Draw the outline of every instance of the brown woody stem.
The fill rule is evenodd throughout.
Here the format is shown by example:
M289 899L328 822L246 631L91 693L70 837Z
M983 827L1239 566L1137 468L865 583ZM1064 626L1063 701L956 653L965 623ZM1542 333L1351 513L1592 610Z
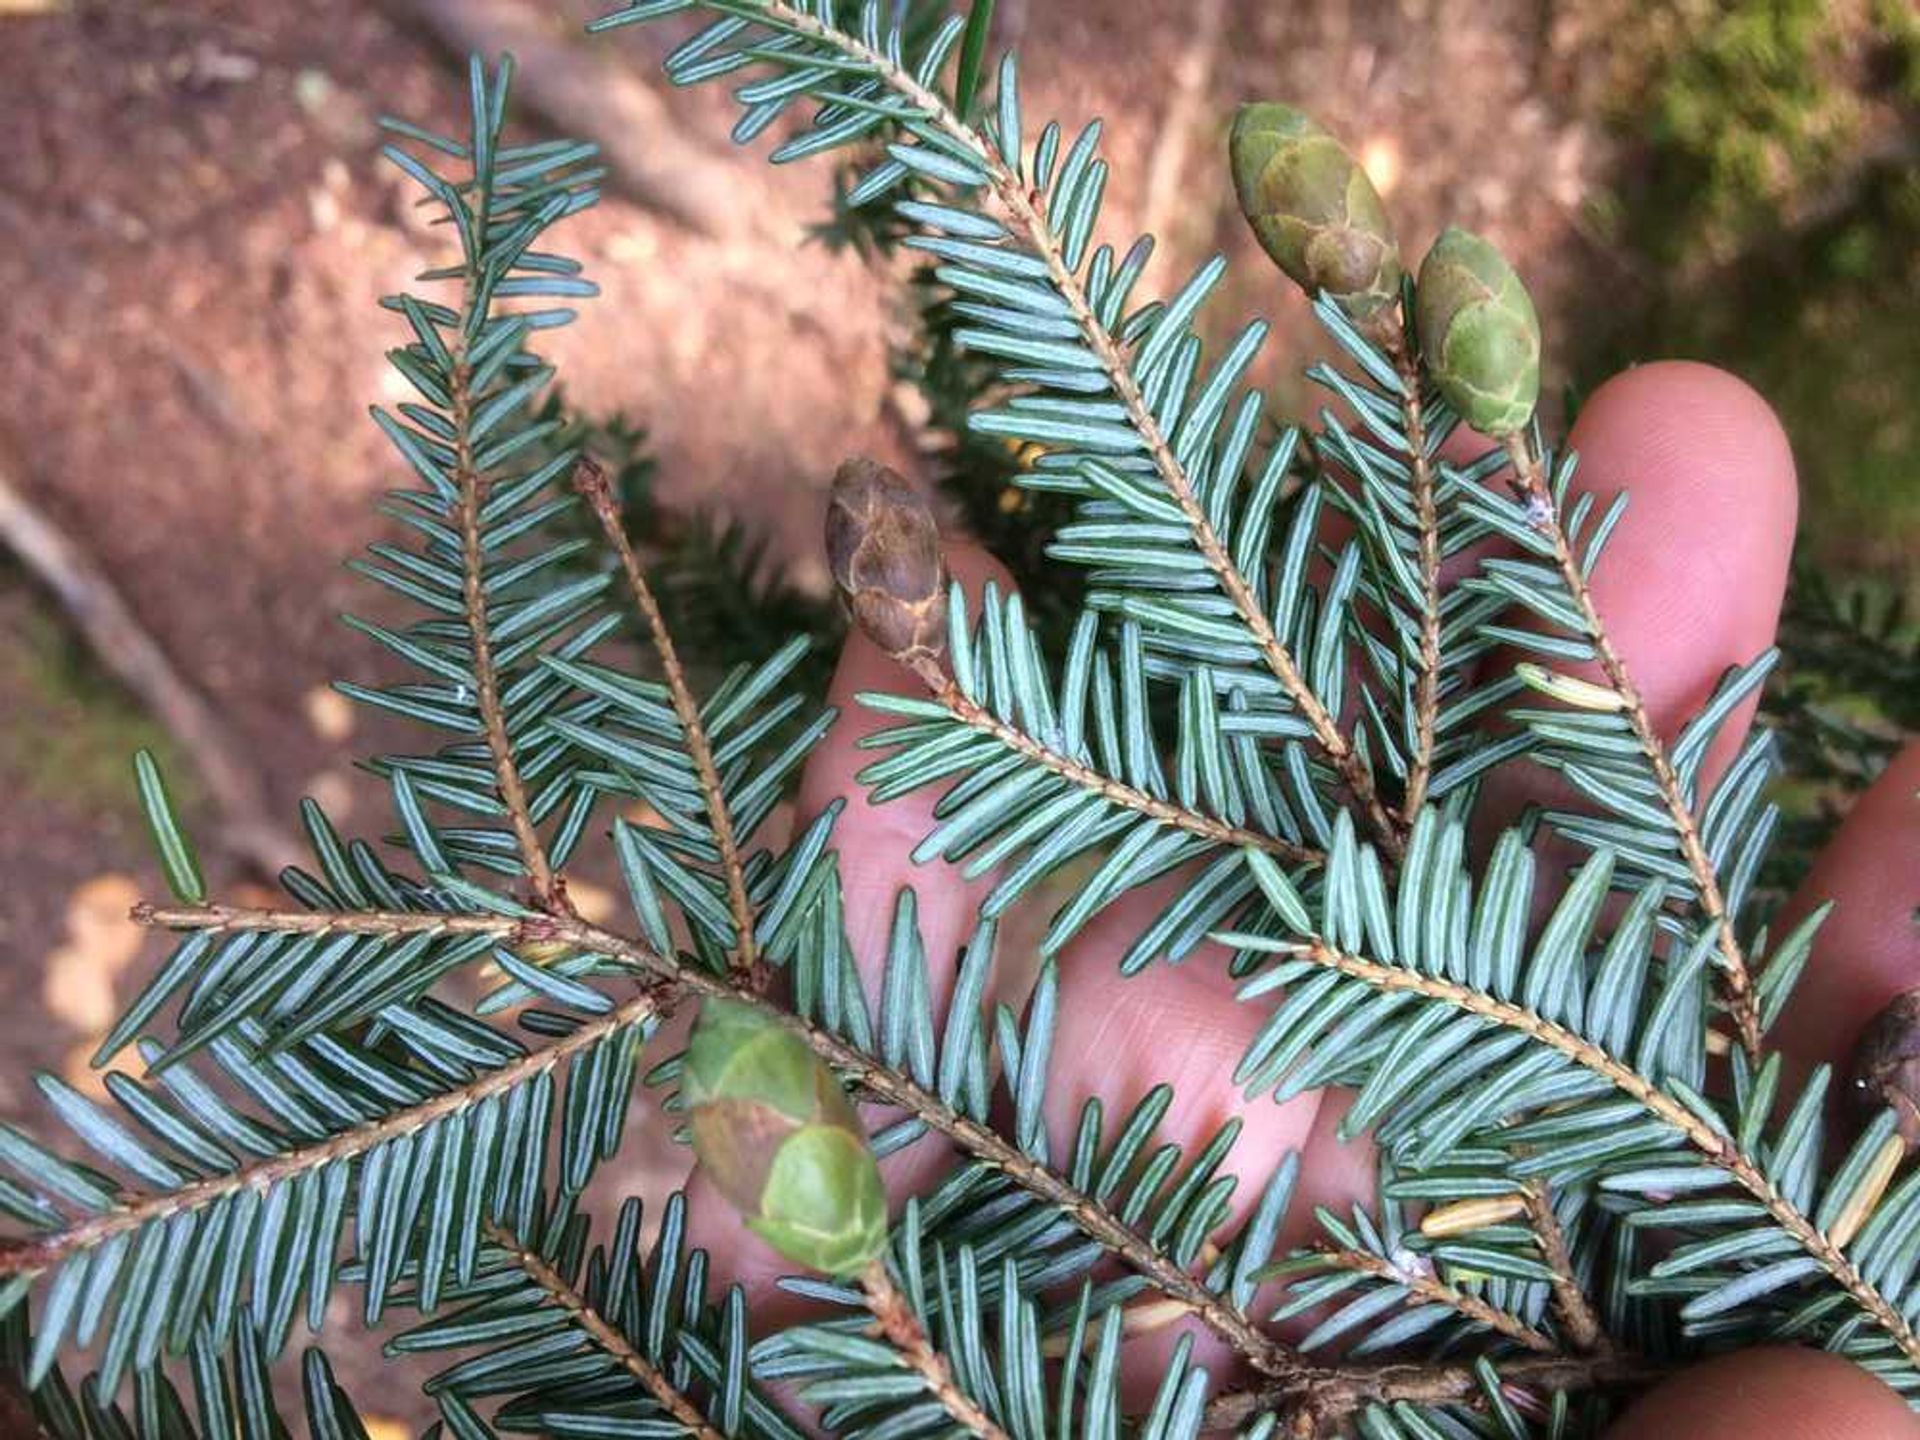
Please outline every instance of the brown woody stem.
M477 469L469 435L472 410L471 375L462 340L455 354L449 386L450 417L456 435L454 477L458 492L456 519L462 550L463 611L471 646L476 689L476 704L498 789L536 904L558 912L570 908L537 832L508 731L491 644L485 588L485 554L481 518L491 482Z
M1555 1272L1551 1285L1555 1313L1574 1348L1583 1353L1611 1347L1603 1326L1576 1274L1563 1230L1553 1209L1552 1196L1543 1181L1526 1185L1522 1192L1529 1224L1533 1231L1544 1261Z
M1447 1284L1429 1273L1404 1269L1368 1252L1341 1249L1325 1251L1321 1259L1331 1268L1364 1273L1406 1288L1420 1303L1435 1304L1452 1309L1529 1350L1541 1353L1558 1353L1554 1340L1505 1310Z
M903 1109L974 1157L1069 1216L1081 1230L1171 1298L1180 1301L1260 1372L1275 1376L1297 1373L1304 1366L1292 1351L1268 1335L1246 1313L1209 1288L1100 1203L988 1127L956 1111L937 1096L832 1033L796 1018L731 978L688 967L641 944L573 916L449 917L353 912L332 916L221 906L160 908L136 907L135 920L168 927L308 933L339 929L360 933L415 933L458 918L465 933L490 933L523 942L557 941L577 949L626 960L684 992L737 999L793 1024L813 1050L874 1101ZM616 1011L592 1024L603 1025L622 1012Z
M573 483L589 504L619 562L624 577L649 631L706 805L720 859L736 936L732 967L740 978L757 987L765 982L755 940L755 915L747 891L745 869L709 738L667 624L628 537L605 470L590 458L583 457L576 466Z
M524 1245L518 1237L498 1223L488 1222L484 1232L493 1243L507 1251L526 1274L609 1356L635 1377L676 1422L699 1440L725 1440L724 1436L688 1398L614 1326L589 1305L584 1296L542 1257Z
M1007 1433L955 1384L950 1370L905 1296L898 1290L887 1271L884 1260L876 1260L859 1277L868 1308L875 1317L877 1331L900 1354L906 1365L920 1376L935 1399L959 1427L982 1440L1008 1440Z
M1065 755L1047 748L1032 736L1010 726L966 696L936 662L922 658L911 666L933 696L957 719L1081 787L1094 792L1110 802L1222 845L1259 848L1291 863L1312 864L1324 860L1322 852L1227 823L1114 780Z
M1223 1395L1209 1405L1202 1425L1206 1433L1236 1432L1258 1417L1270 1413L1283 1417L1280 1433L1303 1440L1324 1434L1341 1433L1350 1417L1372 1405L1398 1402L1416 1404L1470 1403L1484 1392L1478 1372L1470 1365L1438 1365L1407 1362L1365 1366L1342 1366L1310 1371L1300 1377ZM1599 1354L1588 1356L1528 1355L1496 1362L1504 1389L1545 1395L1594 1389L1640 1389L1666 1374L1660 1366L1633 1355Z
M1634 1069L1613 1058L1603 1047L1525 1008L1448 980L1347 954L1316 940L1290 949L1288 953L1360 980L1380 991L1416 992L1528 1035L1614 1086L1684 1137L1699 1154L1762 1205L1778 1227L1787 1232L1898 1346L1910 1363L1920 1367L1920 1340L1905 1317L1861 1272L1840 1246L1834 1244L1734 1141Z
M1433 471L1429 456L1421 397L1421 375L1418 359L1397 333L1390 348L1402 386L1401 405L1411 477L1411 491L1419 533L1419 570L1422 593L1422 612L1419 642L1419 668L1415 690L1416 744L1409 762L1408 779L1400 809L1402 822L1409 827L1424 803L1431 776L1437 729L1441 618L1439 525Z
M496 1068L470 1082L390 1115L228 1173L210 1176L169 1192L130 1197L113 1209L88 1217L66 1228L20 1240L0 1242L0 1276L36 1273L58 1264L74 1251L94 1247L113 1237L228 1198L249 1188L260 1192L302 1174L355 1157L513 1089L613 1033L644 1021L661 1007L660 995L649 989L546 1046ZM231 922L218 928L284 929L303 934L308 927L244 923L244 919L268 920L273 913L222 908ZM134 916L154 924L178 923L194 912L147 909ZM343 927L364 932L364 926Z
M1539 524L1551 543L1563 585L1579 611L1606 682L1620 697L1623 713L1651 771L1707 919L1717 930L1721 979L1727 1005L1741 1045L1750 1059L1759 1060L1761 1036L1750 968L1728 912L1716 872L1667 749L1626 666L1614 646L1595 603L1583 568L1562 525L1540 459L1533 453L1525 437L1517 433L1506 440L1518 492L1545 518Z

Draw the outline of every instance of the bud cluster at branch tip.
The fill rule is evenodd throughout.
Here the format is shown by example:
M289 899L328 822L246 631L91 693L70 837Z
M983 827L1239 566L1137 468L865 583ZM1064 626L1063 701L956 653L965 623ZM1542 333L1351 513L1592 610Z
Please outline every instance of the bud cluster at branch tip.
M857 626L889 654L909 664L937 662L946 645L946 569L937 525L923 495L899 474L877 461L856 457L843 462L834 476L825 529L829 567Z
M695 1152L708 1177L754 1231L790 1262L830 1275L845 1276L862 1270L882 1253L887 1239L887 1204L877 1166L858 1115L834 1073L790 1026L753 1005L718 997L705 998L682 1065L682 1093L688 1109Z
M1311 295L1325 291L1353 318L1364 320L1398 299L1403 274L1399 251L1385 207L1365 169L1322 126L1291 106L1270 102L1241 105L1229 136L1230 165L1240 206L1261 245L1280 269Z
M1486 435L1503 438L1521 431L1534 413L1540 386L1541 330L1531 298L1516 272L1496 248L1480 237L1459 228L1448 228L1424 257L1417 277L1415 315L1421 351L1437 387L1468 425Z

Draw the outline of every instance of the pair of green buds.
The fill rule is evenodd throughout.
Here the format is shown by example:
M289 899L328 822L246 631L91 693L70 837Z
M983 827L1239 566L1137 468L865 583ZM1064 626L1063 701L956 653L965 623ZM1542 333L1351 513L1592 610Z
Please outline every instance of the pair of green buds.
M1280 268L1310 294L1326 293L1357 322L1375 329L1400 297L1403 272L1397 241L1378 192L1362 166L1327 131L1297 109L1276 102L1242 105L1229 135L1231 167L1240 205L1261 245ZM1420 350L1438 389L1469 426L1490 436L1505 437L1523 428L1533 414L1539 392L1541 333L1532 301L1514 269L1490 243L1466 230L1449 228L1423 258L1416 280L1414 319Z
M741 1214L748 1228L795 1265L836 1276L857 1275L881 1255L888 1237L887 1203L876 1161L858 1115L836 1075L793 1027L757 1005L711 996L704 1000L683 1061L680 1090L688 1111L694 1151L710 1181Z

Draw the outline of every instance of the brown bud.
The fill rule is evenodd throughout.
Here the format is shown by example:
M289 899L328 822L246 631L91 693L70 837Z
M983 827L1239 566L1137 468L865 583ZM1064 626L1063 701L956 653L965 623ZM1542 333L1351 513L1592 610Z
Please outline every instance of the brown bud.
M1920 1147L1920 990L1909 990L1893 999L1863 1030L1854 1048L1852 1078L1855 1095L1862 1106L1872 1112L1888 1106L1896 1112L1898 1131L1910 1151Z
M890 654L906 662L935 660L944 651L946 627L946 572L937 526L924 498L902 476L879 462L857 457L843 463L834 478L824 534L830 569L859 628Z

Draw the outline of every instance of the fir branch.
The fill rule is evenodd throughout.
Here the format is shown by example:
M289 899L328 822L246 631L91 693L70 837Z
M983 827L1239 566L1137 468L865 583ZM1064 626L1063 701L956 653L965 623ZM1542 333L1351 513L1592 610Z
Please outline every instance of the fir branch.
M1411 479L1411 492L1419 534L1419 574L1421 595L1418 672L1414 688L1415 742L1400 810L1403 823L1409 826L1423 805L1432 773L1439 711L1439 685L1441 670L1440 524L1435 497L1435 481L1421 402L1422 374L1418 358L1399 330L1390 337L1389 350L1400 379L1400 400Z
M1709 924L1716 930L1726 1002L1741 1047L1752 1061L1760 1056L1761 1026L1753 989L1753 976L1695 817L1668 751L1652 721L1637 686L1614 645L1594 600L1583 568L1563 525L1541 462L1523 434L1515 433L1506 441L1516 489L1549 542L1565 590L1577 608L1607 685L1619 696L1620 707L1654 779Z
M929 657L915 656L909 665L931 694L956 719L1069 781L1113 804L1220 845L1251 846L1293 863L1314 864L1325 858L1320 851L1225 822L1191 808L1163 800L1113 778L1047 746L1034 737L1001 720L964 693L945 670Z
M948 1364L936 1348L908 1299L893 1282L883 1259L870 1265L859 1278L866 1304L874 1316L878 1332L899 1353L904 1363L921 1377L930 1393L957 1426L982 1440L1010 1440L1005 1431L956 1384Z
M1441 1305L1533 1352L1558 1355L1559 1349L1553 1339L1513 1314L1445 1282L1425 1268L1396 1265L1392 1260L1357 1249L1329 1247L1315 1252L1315 1258L1326 1267L1364 1274L1407 1289L1418 1303Z
M681 991L742 1001L796 1025L812 1049L872 1100L905 1111L1038 1198L1059 1208L1086 1234L1172 1299L1179 1300L1262 1373L1286 1376L1302 1368L1290 1350L1265 1334L1250 1316L1188 1272L1095 1199L1003 1137L865 1051L816 1024L804 1022L732 978L711 974L572 915L438 917L406 913L359 912L338 917L227 906L158 908L143 905L134 918L171 927L304 933L340 927L364 934L430 930L436 920L460 918L467 933L492 933L517 943L556 943L633 963ZM650 991L582 1028L605 1033L616 1016L633 1013L633 1023L669 998ZM531 1074L587 1043L572 1044L580 1030L511 1068Z
M737 940L732 966L737 977L757 988L765 982L755 939L755 913L748 894L744 862L739 851L733 819L714 758L713 749L666 621L632 546L605 471L590 458L583 456L574 468L574 486L585 497L616 556L635 601L645 619L703 796L719 855Z
M1524 1034L1604 1080L1684 1137L1694 1150L1759 1203L1773 1220L1844 1290L1863 1313L1894 1342L1910 1364L1920 1367L1920 1335L1849 1257L1764 1172L1735 1140L1593 1041L1522 1006L1450 980L1384 964L1342 951L1317 939L1283 947L1286 954L1358 980L1383 993L1412 992Z
M1554 1211L1551 1192L1544 1182L1536 1181L1523 1186L1522 1193L1527 1220L1534 1233L1544 1261L1555 1274L1551 1283L1555 1312L1575 1351L1586 1352L1612 1347L1599 1318L1575 1272L1564 1232Z
M249 1189L263 1193L298 1176L360 1156L389 1141L405 1137L496 1096L507 1094L602 1040L661 1013L665 1000L658 987L650 987L599 1017L589 1020L550 1043L461 1085L319 1141L168 1191L127 1197L114 1209L89 1217L63 1229L0 1242L0 1276L34 1274L60 1263L73 1253L95 1247L154 1222L221 1202ZM217 907L211 912L227 928L300 933L300 915ZM396 934L419 915L356 915L355 920L389 925ZM151 912L155 923L189 924L194 911ZM371 929L365 922L354 929Z
M507 940L531 922L530 917L455 913L363 911L293 911L215 903L195 906L158 906L142 900L129 910L130 921L143 927L215 933L354 934L391 936L421 934L497 935Z
M477 297L479 276L470 262L466 276L467 302L455 334L449 378L449 415L455 430L453 479L458 489L457 522L462 551L462 586L464 617L471 643L476 702L497 785L535 901L544 909L565 911L571 908L537 831L508 730L490 634L486 594L482 514L491 486L475 464L471 433L473 402L467 347L471 307ZM488 190L483 184L477 192L479 229L485 231Z
M605 1353L633 1376L690 1435L702 1440L724 1440L723 1435L688 1398L611 1323L590 1305L585 1297L554 1268L503 1225L491 1221L483 1228L487 1238L506 1252L547 1297Z
M964 121L942 97L882 52L782 0L768 0L753 11L775 25L833 46L911 104L944 137L986 175L989 187L1041 262L1144 447L1167 492L1185 520L1198 549L1269 668L1309 726L1316 741L1345 783L1384 852L1397 859L1405 839L1379 794L1372 771L1306 679L1196 495L1186 467L1175 454L1130 367L1121 342L1100 320L1081 280L1064 257L1058 236L1034 203L1020 177L976 129Z

